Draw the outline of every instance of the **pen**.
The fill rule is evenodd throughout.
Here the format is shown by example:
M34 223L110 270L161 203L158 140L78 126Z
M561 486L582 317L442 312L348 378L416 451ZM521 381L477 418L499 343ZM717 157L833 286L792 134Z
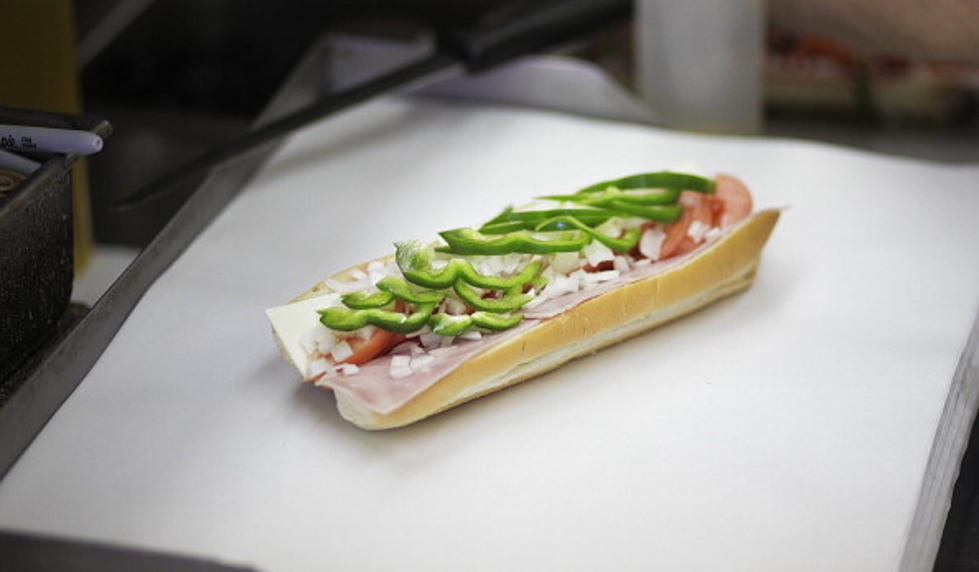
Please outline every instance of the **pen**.
M86 131L66 129L0 124L0 149L27 152L42 152L73 153L86 155L95 153L101 150L103 143L101 137Z

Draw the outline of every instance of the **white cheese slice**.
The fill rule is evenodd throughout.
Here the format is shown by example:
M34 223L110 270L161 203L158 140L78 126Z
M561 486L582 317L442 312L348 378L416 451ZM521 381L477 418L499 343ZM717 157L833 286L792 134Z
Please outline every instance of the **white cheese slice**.
M335 306L339 303L340 295L336 293L308 299L277 307L267 309L266 313L275 334L284 352L301 373L306 374L310 358L300 342L310 331L320 325L317 310Z

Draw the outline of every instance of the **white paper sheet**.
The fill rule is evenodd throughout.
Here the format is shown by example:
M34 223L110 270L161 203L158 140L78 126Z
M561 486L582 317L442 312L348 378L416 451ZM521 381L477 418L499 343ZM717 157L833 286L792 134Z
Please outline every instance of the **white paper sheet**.
M942 407L979 300L977 167L954 167L889 158L799 142L693 136L525 110L386 100L300 133L151 289L98 363L0 485L0 526L136 545L224 559L270 570L894 570L898 567ZM607 177L693 164L708 172L737 173L753 188L758 205L789 207L767 247L755 287L702 312L518 386L402 430L366 433L339 419L331 394L303 384L277 354L262 313L340 268L388 252L394 240L432 237L437 230L480 221L532 195L565 192Z

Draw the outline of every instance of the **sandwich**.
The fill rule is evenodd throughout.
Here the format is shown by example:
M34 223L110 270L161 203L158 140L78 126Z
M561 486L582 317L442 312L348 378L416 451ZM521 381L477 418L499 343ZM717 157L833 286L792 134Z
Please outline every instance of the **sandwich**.
M507 208L480 226L443 230L435 242L412 240L395 243L394 253L338 272L286 304L266 310L281 355L298 370L303 380L334 392L340 415L364 430L397 428L531 378L704 307L752 285L762 249L780 216L777 209L755 211L749 189L729 174L707 177L665 171L633 175L597 183L567 194L541 196L528 205Z

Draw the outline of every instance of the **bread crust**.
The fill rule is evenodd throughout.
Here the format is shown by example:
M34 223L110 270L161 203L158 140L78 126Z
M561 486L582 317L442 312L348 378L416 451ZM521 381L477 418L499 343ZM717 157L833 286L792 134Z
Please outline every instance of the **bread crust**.
M663 273L628 284L589 300L557 316L544 320L520 336L497 344L462 364L397 410L384 414L367 410L340 392L336 392L338 409L343 417L361 428L375 430L404 426L465 402L521 382L551 370L573 359L586 355L697 310L717 300L748 288L753 281L760 253L779 217L779 210L763 210L749 217L722 238L682 264ZM320 295L330 290L321 282L298 297L294 301ZM332 279L343 279L355 268L364 269L365 263L338 273ZM391 260L390 256L378 260Z

